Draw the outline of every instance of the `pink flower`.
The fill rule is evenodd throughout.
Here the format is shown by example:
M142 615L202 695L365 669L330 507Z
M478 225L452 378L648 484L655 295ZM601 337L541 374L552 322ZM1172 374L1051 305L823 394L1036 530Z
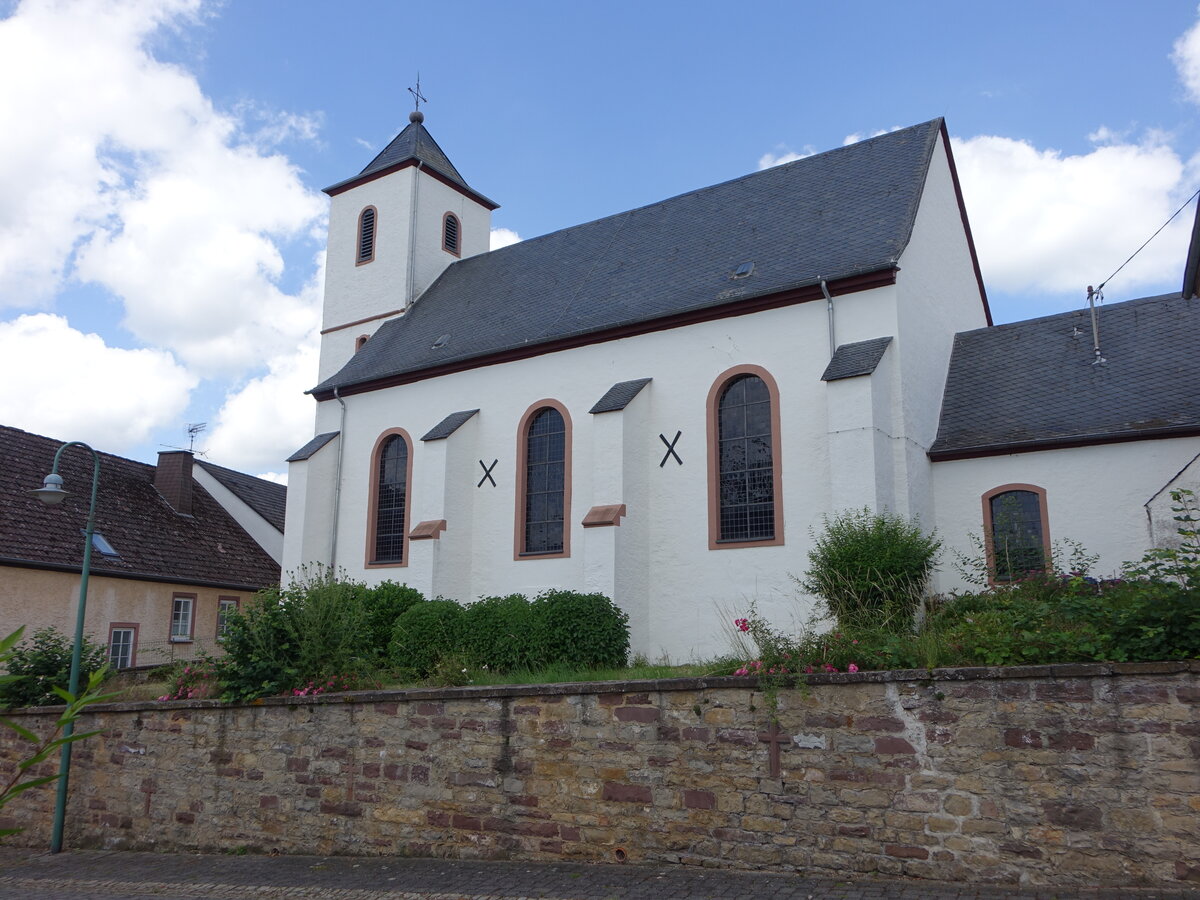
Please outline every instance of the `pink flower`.
M734 675L739 676L745 676L749 674L747 668L744 666L735 671Z
M744 618L734 619L735 626L742 632L748 632L750 629L749 621Z
M804 671L808 674L813 674L814 670L812 665L807 665L809 666L806 666Z
M851 662L848 666L847 671L853 673L859 671L859 668L855 663Z

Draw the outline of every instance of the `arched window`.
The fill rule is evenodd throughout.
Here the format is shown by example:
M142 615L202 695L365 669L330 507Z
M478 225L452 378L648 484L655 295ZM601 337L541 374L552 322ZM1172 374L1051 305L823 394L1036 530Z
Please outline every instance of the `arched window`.
M449 212L445 214L443 224L443 249L448 252L456 256L460 256L460 221L456 215Z
M368 206L361 211L359 219L357 248L356 255L356 264L361 265L373 261L375 254L375 247L377 216L377 209L373 206Z
M989 576L993 583L1012 582L1046 570L1050 563L1050 542L1045 489L1030 484L1007 484L989 491L983 495L983 514Z
M363 348L369 339L370 336L366 334L362 334L355 339L355 352L357 352Z
M570 544L570 461L571 431L569 415L564 407L555 401L546 400L532 406L521 420L518 435L516 558L568 556Z
M783 544L778 388L772 376L758 366L740 366L723 373L709 392L708 413L709 502L710 549Z
M411 440L403 429L391 429L379 438L373 454L370 501L368 517L367 566L407 565L407 526L409 518L411 470Z

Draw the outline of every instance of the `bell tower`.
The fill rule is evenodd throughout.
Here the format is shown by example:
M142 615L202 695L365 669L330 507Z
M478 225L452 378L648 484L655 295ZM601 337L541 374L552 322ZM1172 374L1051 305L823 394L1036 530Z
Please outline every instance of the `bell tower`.
M425 128L419 92L415 92L418 108L409 114L409 125L358 174L324 189L331 198L328 234L319 381L336 373L385 320L404 314L447 267L458 260L489 250L492 211L499 205L471 188Z

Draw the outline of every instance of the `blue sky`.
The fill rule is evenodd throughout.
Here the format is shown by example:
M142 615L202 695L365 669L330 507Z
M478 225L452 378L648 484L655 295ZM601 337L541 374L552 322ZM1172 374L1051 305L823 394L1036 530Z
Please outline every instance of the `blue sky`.
M186 445L186 423L209 423L198 444L214 462L261 473L284 471L283 459L311 435L312 401L301 392L314 383L326 202L319 189L358 172L406 122L419 70L428 128L473 187L500 203L492 224L522 238L535 236L938 115L947 118L995 318L1005 322L1082 305L1086 284L1102 281L1200 186L1200 30L1195 2L826 3L562 2L421 4L146 0L0 2L0 76L8 87L0 96L0 323L0 422L148 460L163 446ZM1108 302L1179 289L1190 208L1105 290Z

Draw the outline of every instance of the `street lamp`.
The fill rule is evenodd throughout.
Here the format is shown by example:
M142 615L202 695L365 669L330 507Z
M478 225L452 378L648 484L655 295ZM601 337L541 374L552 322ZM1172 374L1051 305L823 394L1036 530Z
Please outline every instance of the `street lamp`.
M100 472L100 458L98 453L86 443L74 441L63 444L55 454L51 473L45 477L43 487L31 492L49 506L59 505L68 494L63 488L63 479L57 474L63 452L73 446L84 448L92 454L94 464L90 506L86 525L80 587L68 690L72 697L78 697L88 581L90 572L96 505ZM69 739L74 729L74 721L67 721L62 735L68 739L62 745L60 761L60 778L58 782L50 853L59 853L62 849L72 743Z

